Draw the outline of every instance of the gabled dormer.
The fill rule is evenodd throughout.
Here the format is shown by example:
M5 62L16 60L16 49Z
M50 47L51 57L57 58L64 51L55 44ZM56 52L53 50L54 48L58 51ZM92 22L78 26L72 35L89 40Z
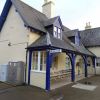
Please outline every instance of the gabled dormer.
M46 29L49 33L53 35L53 37L60 39L62 39L62 35L63 27L61 20L59 16L49 19L48 20L44 22L44 25Z
M74 30L73 30L66 32L67 37L72 41L70 42L72 42L77 45L79 46L80 44L80 36L79 31L80 30L76 29Z

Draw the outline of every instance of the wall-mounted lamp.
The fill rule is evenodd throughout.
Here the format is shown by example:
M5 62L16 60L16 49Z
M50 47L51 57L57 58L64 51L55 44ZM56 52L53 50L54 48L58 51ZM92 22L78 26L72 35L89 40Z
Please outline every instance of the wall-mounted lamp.
M9 41L8 46L11 46L11 42L10 43Z

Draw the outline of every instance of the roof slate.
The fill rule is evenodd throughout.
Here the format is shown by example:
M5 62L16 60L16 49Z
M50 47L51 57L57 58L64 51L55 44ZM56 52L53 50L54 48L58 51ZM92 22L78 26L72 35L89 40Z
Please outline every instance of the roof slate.
M49 46L57 48L66 50L79 53L89 55L94 56L92 53L87 50L84 46L80 46L76 45L71 42L70 41L66 36L67 35L63 34L63 39L61 40L53 37L51 34L47 33L47 34L41 37L29 46L28 47L27 49L34 48L38 47Z
M46 20L42 23L44 23L44 26L54 25L52 24L57 20L59 16L56 16L56 17Z
M47 32L46 31L42 22L43 22L43 21L48 19L44 14L31 7L23 2L19 0L11 0L15 7L18 12L22 18L25 24L30 27L34 28L43 32Z
M74 30L70 30L66 32L67 31L64 31L64 35L65 33L67 37L71 37L75 36L78 32L80 30L76 29Z
M82 42L84 45L84 46L89 47L96 46L100 46L100 27L96 28L95 28L84 30L85 31L80 31L80 34Z
M49 19L42 13L31 7L23 2L19 0L11 0L11 1L20 15L24 22L26 26L33 28L37 30L39 30L45 33L46 33L48 34L46 34L42 36L28 47L29 48L33 48L39 46L37 47L42 46L47 46L49 45L54 47L68 50L81 53L84 54L93 55L92 53L87 50L84 46L78 46L72 43L71 42L67 37L70 36L74 36L78 31L79 30L74 30L70 31L70 29L69 29L63 25L64 30L63 31L63 37L62 37L63 39L62 40L55 38L50 34L46 32L48 31L45 29L45 25L50 25L54 23L58 18L60 18L59 16ZM81 33L81 37L83 40L84 45L87 41L85 43L84 40L86 37L86 33L89 39L89 36L91 35L87 34L88 33L89 33L94 35L94 33L98 33L98 32L100 33L100 27L99 29L95 29L90 31L90 30L83 31L83 32L84 33L80 32ZM99 36L100 38L100 34L98 34L98 36L95 35L95 39L94 39L95 41L98 37ZM99 38L97 42L93 42L99 44ZM7 17L7 13L6 16L4 17ZM6 9L5 7L4 9ZM85 36L84 34L85 32ZM46 23L43 23L44 22ZM90 42L91 44L91 41Z
M64 25L63 26L64 32L70 31L72 29L70 29Z
M33 48L41 46L49 46L57 48L65 49L73 51L76 51L74 47L69 44L69 40L68 42L66 42L63 40L58 39L53 37L51 34L47 33L47 34L41 37L29 46L28 45L28 49L31 48ZM66 41L67 41L67 40L66 39Z

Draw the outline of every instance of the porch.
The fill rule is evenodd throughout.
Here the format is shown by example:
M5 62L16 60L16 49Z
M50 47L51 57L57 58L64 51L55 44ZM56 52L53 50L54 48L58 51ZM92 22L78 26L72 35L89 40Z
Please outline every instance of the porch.
M45 51L47 50L43 50L41 51L32 51L28 53L31 53L30 59L31 63L31 65L29 61L30 68L29 66L30 70L30 72L29 71L28 76L29 74L30 73L30 77L29 75L28 77L28 84L48 90L54 89L68 84L82 79L86 77L88 77L95 74L96 73L90 71L91 69L95 69L94 68L91 64L91 66L87 63L87 59L85 57L85 59L80 55L76 55L72 53L73 54L69 53L66 53L64 50L64 53L61 49L61 52L56 52L52 53L50 52L54 50ZM79 65L78 63L79 61Z
M29 60L28 69L28 83L29 85L33 85L47 90L54 89L54 88L62 86L68 84L72 82L74 82L83 78L88 77L88 64L87 60L89 56L90 57L93 64L93 66L91 67L95 68L95 56L89 52L89 51L82 47L80 50L77 49L70 44L68 40L66 43L62 40L56 39L52 37L48 36L50 35L48 33L47 35L43 37L45 38L41 38L34 43L32 44L27 48L29 52L29 57L28 62ZM77 64L78 61L81 64ZM80 60L81 57L82 63ZM82 49L84 49L84 53L83 51ZM77 57L78 55L79 57L79 58ZM39 42L40 44L37 43ZM57 42L54 42L55 41Z

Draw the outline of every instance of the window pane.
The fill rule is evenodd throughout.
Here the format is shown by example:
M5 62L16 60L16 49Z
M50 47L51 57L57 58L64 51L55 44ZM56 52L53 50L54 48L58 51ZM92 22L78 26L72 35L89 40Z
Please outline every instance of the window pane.
M54 37L57 37L57 32L54 32Z
M57 27L54 27L54 31L57 32Z
M40 63L40 71L45 71L46 69L46 55L45 51L43 51L41 52Z
M61 33L58 33L58 37L60 40L61 36Z
M61 29L59 27L58 29L58 33L61 33Z
M36 51L34 52L33 53L33 58L32 65L33 69L32 67L33 70L38 70L38 52Z

